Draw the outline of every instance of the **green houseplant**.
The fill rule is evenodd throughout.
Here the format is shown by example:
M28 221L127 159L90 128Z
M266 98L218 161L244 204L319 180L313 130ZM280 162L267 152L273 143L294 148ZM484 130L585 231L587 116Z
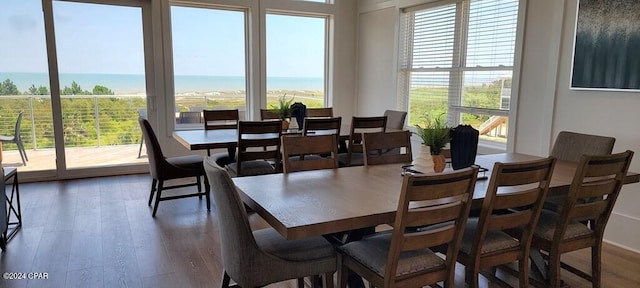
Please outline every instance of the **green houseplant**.
M426 125L422 126L416 125L418 133L422 140L424 145L429 146L430 152L431 153L435 172L442 172L446 165L445 157L441 154L442 150L451 138L451 128L447 126L446 122L442 119L445 114L441 114L440 116L433 118L427 117Z
M418 135L422 138L423 144L429 146L431 155L440 155L442 150L451 139L451 129L443 119L444 113L439 116L431 119L427 119L425 126L416 125L418 131Z
M294 102L294 98L292 96L289 100L285 93L284 95L279 97L278 101L275 105L271 105L271 108L274 113L278 114L279 118L283 120L285 120L291 117L291 106Z

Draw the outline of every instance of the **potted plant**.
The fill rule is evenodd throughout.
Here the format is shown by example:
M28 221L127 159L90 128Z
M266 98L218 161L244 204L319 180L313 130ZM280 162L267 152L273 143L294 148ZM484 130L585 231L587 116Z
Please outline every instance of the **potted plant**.
M434 171L439 172L443 172L445 165L445 159L442 154L442 150L451 139L451 128L447 126L447 122L442 119L445 114L444 113L437 117L428 119L425 126L416 125L418 133L422 140L424 145L428 146L434 162Z
M278 115L279 117L283 122L283 130L289 129L288 128L289 124L289 120L291 116L291 106L294 102L294 98L292 97L288 99L285 92L284 96L279 96L277 104L271 106L272 111Z

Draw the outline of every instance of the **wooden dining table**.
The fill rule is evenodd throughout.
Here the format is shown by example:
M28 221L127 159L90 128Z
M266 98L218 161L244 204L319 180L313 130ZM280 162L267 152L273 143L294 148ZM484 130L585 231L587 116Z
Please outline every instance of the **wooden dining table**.
M195 130L179 130L173 132L173 138L186 148L192 151L199 150L222 149L228 149L229 155L234 157L238 139L237 129L225 129L211 130L197 129ZM341 126L339 140L342 142L349 139L350 131L350 123L346 123ZM300 135L303 130L294 129L283 131L283 135ZM397 129L387 129L387 131L397 131ZM317 131L319 135L322 131Z
M243 201L282 235L288 239L297 239L365 228L383 224L390 224L394 221L402 183L402 165L398 164L371 166L360 166L279 174L234 178L233 180ZM576 167L576 163L557 161L550 186L549 195L557 195L566 194L573 178ZM486 176L490 179L491 170L496 162L515 162L539 159L542 157L513 153L505 153L478 156L475 163L489 170L485 172L481 172L479 176ZM484 198L489 180L477 180L473 197L473 206L479 208ZM629 172L624 183L635 183L640 181L640 174Z

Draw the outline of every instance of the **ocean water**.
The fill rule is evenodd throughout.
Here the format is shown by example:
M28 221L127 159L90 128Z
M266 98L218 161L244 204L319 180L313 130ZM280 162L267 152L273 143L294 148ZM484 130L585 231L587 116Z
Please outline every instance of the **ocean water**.
M145 75L123 74L92 74L60 73L60 87L70 86L73 81L79 84L82 89L91 91L95 85L101 85L106 87L118 94L141 93L145 91ZM188 75L176 75L175 80L175 85L176 93L223 91L245 90L245 77L237 76L210 76ZM267 82L267 86L268 90L299 90L322 91L324 86L323 78L281 77L268 77ZM49 79L47 73L14 73L0 72L0 82L9 79L17 86L20 92L27 91L31 85L49 87Z

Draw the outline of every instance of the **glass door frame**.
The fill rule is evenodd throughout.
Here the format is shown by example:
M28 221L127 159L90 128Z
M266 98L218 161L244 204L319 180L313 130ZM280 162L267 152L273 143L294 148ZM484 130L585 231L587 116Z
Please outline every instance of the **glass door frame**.
M147 98L147 106L150 121L154 122L155 109L151 109L155 103L150 95L159 95L154 91L159 91L156 86L158 75L154 73L159 62L153 59L154 52L154 35L163 36L159 28L154 28L151 15L155 5L152 0L42 0L42 4L48 60L48 68L51 96L56 158L56 169L33 172L27 178L44 179L65 179L127 174L148 172L148 164L119 165L103 167L93 167L74 169L68 169L65 150L62 105L61 100L59 71L55 33L55 29L53 9L53 1L124 6L141 8L141 16L143 31L143 42L145 74L145 83Z

